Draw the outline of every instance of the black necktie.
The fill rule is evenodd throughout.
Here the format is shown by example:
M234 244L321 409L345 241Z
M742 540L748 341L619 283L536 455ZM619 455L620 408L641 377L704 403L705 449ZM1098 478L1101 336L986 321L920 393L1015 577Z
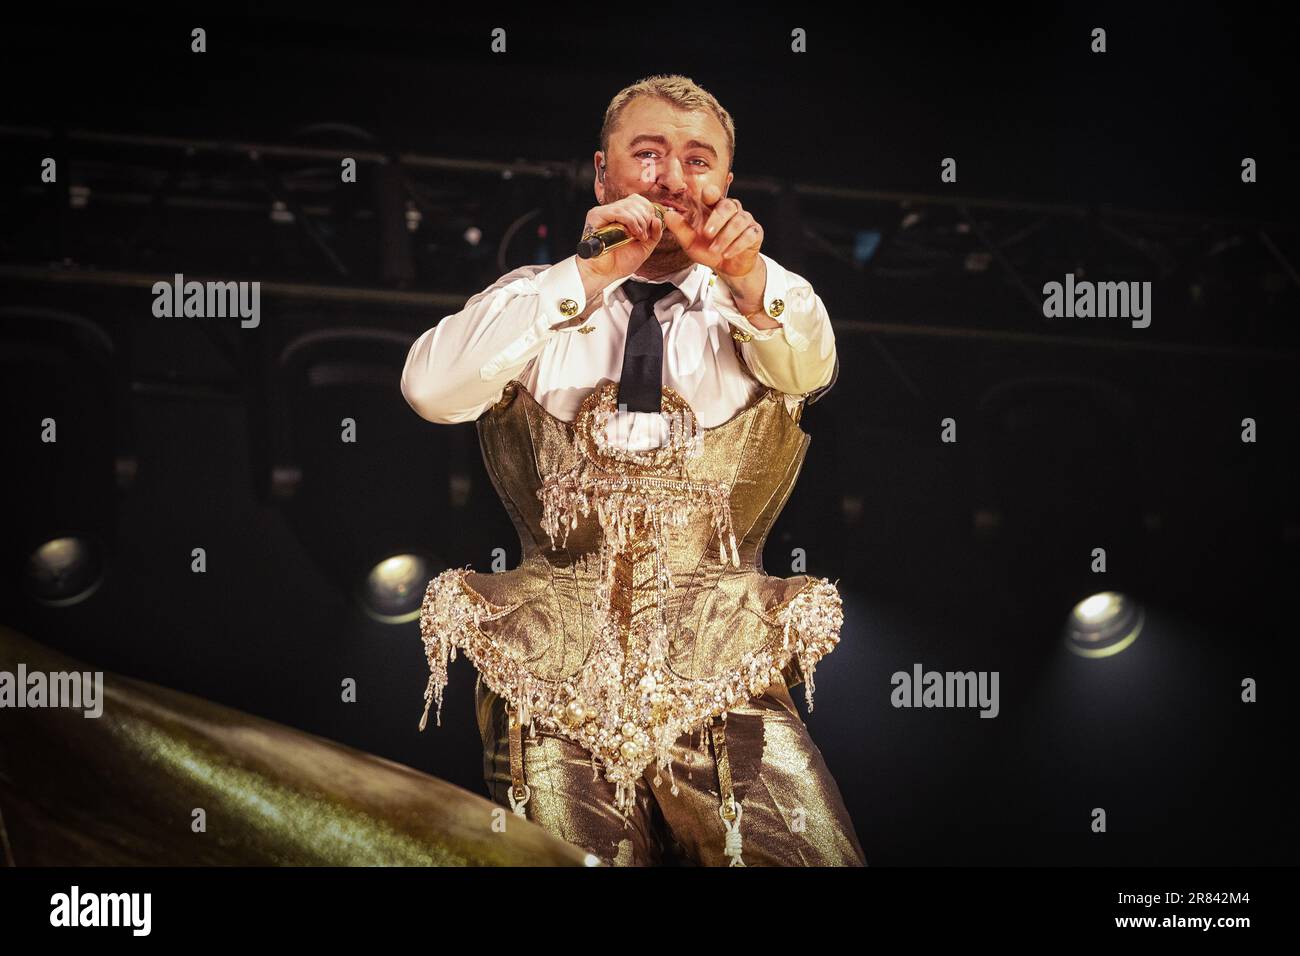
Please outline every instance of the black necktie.
M663 333L654 314L655 302L677 289L672 283L651 283L628 279L620 286L633 304L627 330L618 393L618 405L625 405L628 412L661 412L663 357Z

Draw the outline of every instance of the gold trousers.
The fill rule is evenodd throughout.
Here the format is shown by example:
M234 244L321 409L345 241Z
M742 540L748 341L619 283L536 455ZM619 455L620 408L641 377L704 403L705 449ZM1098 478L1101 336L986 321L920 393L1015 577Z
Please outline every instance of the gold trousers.
M484 774L491 798L592 854L610 866L651 866L656 865L867 866L864 854L836 784L793 703L784 681L777 681L763 693L732 709L706 732L684 734L674 745L671 769L655 784L656 767L652 764L637 783L635 809L626 821L614 806L614 786L594 769L590 754L577 744L537 727L535 736L521 726L502 698L484 685L480 676L476 686L476 712L484 747Z

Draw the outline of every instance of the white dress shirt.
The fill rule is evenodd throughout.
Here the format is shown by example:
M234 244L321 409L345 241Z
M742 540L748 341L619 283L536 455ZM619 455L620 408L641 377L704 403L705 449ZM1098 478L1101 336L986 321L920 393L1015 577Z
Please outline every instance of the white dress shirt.
M509 380L518 378L546 411L565 422L574 422L581 401L600 384L621 379L624 342L632 304L616 291L627 276L602 289L603 302L580 324L577 319L588 305L575 256L553 265L525 265L505 275L417 338L409 351L401 379L401 392L410 406L425 420L446 424L474 421L498 400ZM647 282L670 282L678 287L654 306L664 336L663 382L687 400L702 428L716 428L753 403L768 385L784 393L791 409L808 394L831 385L837 369L834 335L826 308L809 284L760 252L768 270L762 307L781 326L759 330L737 311L728 287L709 267L696 262L671 275L652 280L635 273L631 278ZM616 416L607 433L610 440L634 450L657 446L665 435L666 418L656 413L624 412ZM737 359L732 326L753 337L739 346L745 364Z

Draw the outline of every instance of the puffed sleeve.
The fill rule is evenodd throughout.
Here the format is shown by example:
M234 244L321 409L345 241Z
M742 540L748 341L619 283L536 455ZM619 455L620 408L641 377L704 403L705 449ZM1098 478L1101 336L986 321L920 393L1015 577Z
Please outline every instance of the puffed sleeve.
M471 297L461 311L446 317L418 337L409 350L401 378L401 394L415 412L428 421L445 425L475 420L501 397L506 384L520 373L555 335L572 333L583 324L574 321L586 308L585 292L574 256L554 265L526 265L503 276L491 286Z
M784 393L817 398L833 385L838 375L838 362L834 334L825 305L809 283L802 277L785 269L767 255L760 253L766 265L767 275L763 303L765 313L781 325L776 329L757 329L736 308L734 299L724 282L718 281L713 286L712 302L722 316L734 327L748 334L752 338L741 343L742 358L756 378Z

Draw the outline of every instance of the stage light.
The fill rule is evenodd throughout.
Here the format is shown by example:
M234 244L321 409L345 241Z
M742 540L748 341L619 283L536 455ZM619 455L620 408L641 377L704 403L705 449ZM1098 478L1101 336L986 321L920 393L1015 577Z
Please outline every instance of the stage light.
M1108 591L1092 595L1075 605L1067 625L1065 639L1070 651L1082 657L1095 658L1107 657L1119 653L1131 645L1141 631L1146 613L1139 604L1123 594Z
M0 405L9 421L42 428L40 434L24 432L23 451L7 458L4 473L11 503L0 547L7 573L0 575L0 605L7 610L21 602L40 606L42 613L86 601L101 587L117 548L119 493L128 489L136 457L131 440L130 364L116 353L117 343L105 326L85 315L34 305L0 305Z
M859 265L864 265L870 261L878 250L882 240L882 233L877 230L860 230L855 233L853 258Z
M24 579L28 592L40 603L53 607L70 606L86 599L98 589L104 577L104 562L101 548L90 537L66 536L47 541L35 549L27 560Z
M426 558L415 554L398 554L383 559L373 567L366 577L360 597L362 606L370 617L383 623L402 624L418 618L425 588L434 573L433 563Z

